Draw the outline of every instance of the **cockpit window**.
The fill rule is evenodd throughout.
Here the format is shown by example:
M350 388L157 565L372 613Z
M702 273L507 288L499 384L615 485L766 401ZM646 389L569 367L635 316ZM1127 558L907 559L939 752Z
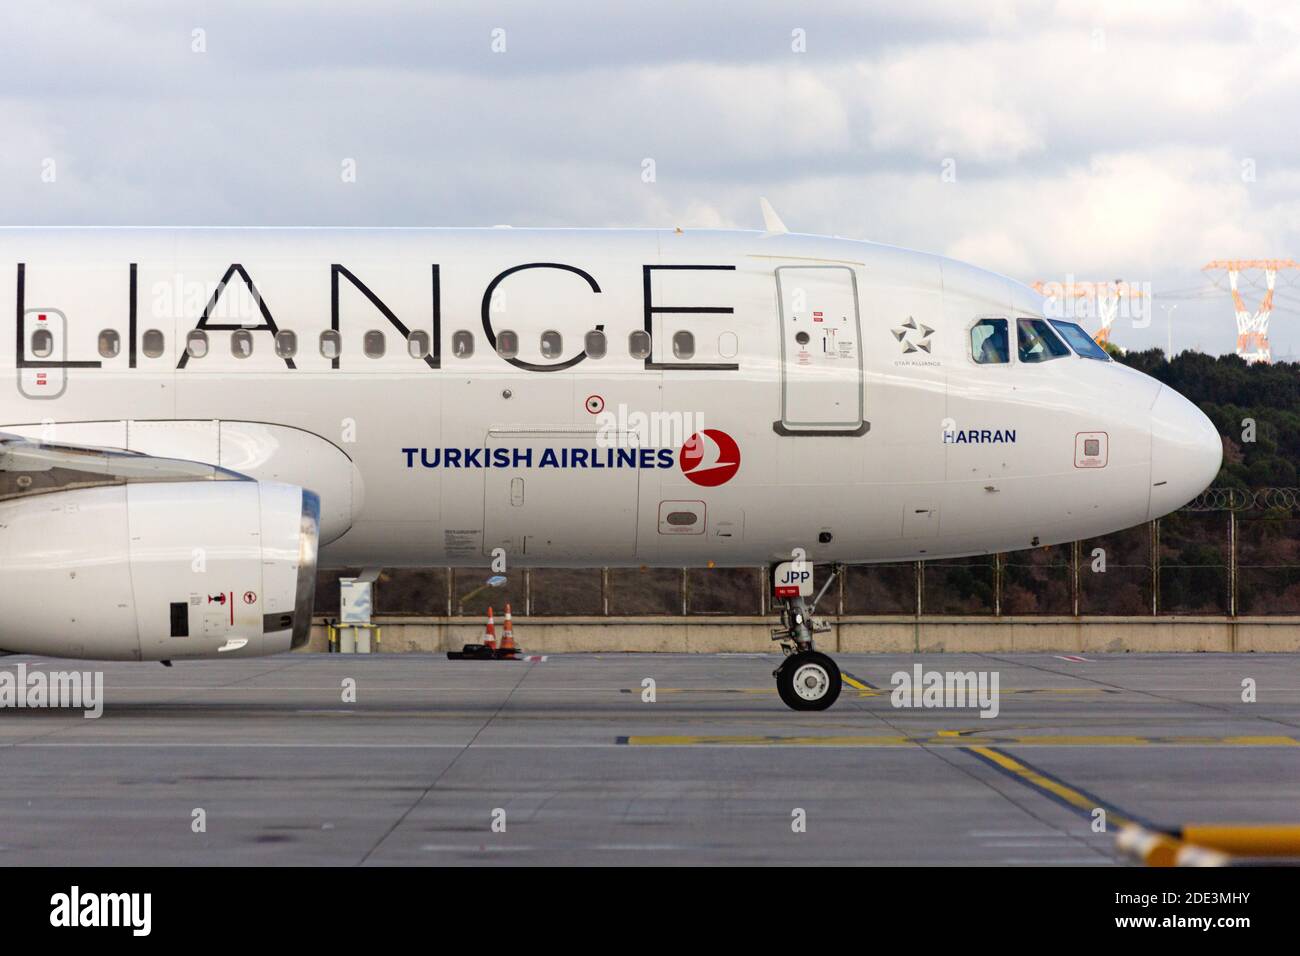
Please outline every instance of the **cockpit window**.
M1051 329L1047 320L1036 318L1019 318L1017 322L1018 336L1018 357L1020 362L1029 363L1036 363L1048 361L1069 355L1070 351Z
M1103 361L1110 361L1109 355L1081 326L1076 323L1060 320L1051 320L1052 326L1067 342L1078 355L1085 358Z
M1006 319L982 319L972 327L970 333L972 358L978 364L1006 364L1009 360L1008 323Z

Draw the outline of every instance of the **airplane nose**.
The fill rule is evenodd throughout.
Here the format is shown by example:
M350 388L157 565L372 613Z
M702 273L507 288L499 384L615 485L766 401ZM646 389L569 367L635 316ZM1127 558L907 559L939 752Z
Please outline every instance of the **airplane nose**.
M1210 485L1218 474L1222 459L1222 441L1212 422L1192 403L1168 386L1162 386L1150 413L1151 441L1151 461L1149 519L1154 519L1178 509L1193 499Z

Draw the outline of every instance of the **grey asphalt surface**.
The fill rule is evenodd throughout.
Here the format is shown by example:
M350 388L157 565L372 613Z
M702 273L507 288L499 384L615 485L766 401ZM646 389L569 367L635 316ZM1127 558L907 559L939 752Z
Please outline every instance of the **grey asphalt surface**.
M427 655L293 655L272 658L156 665L59 661L22 656L0 658L0 670L102 670L107 703L99 720L68 710L0 709L0 865L274 865L748 863L1117 865L1114 832L1093 833L1091 814L1051 790L1058 786L1118 815L1172 826L1190 822L1300 822L1300 655L1088 655L1084 662L1048 655L841 655L836 660L856 681L829 712L796 715L780 704L771 677L777 655L559 655L540 663L452 661ZM974 709L902 709L890 704L890 676L919 662L930 671L997 671L1001 690L999 716L983 720ZM1241 701L1244 678L1257 682L1257 702ZM645 678L655 681L656 701L642 701ZM355 681L356 702L343 700L347 681ZM803 833L792 829L799 809L807 823ZM194 833L197 810L207 829Z

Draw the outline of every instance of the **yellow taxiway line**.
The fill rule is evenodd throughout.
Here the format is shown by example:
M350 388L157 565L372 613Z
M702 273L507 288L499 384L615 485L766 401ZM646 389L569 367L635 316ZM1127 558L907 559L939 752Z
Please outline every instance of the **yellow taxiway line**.
M987 746L971 746L967 750L1033 789L1088 816L1099 807L1106 810L1108 824L1114 823L1124 827L1136 823L1133 819L1096 798L1003 752Z
M877 747L951 745L969 747L974 742L988 745L1013 746L1103 747L1108 746L1240 746L1285 747L1300 746L1300 739L1289 736L1221 736L1039 735L1033 734L972 736L979 731L940 730L932 734L910 735L631 735L618 737L619 744L641 746L784 746ZM985 748L971 747L975 751Z

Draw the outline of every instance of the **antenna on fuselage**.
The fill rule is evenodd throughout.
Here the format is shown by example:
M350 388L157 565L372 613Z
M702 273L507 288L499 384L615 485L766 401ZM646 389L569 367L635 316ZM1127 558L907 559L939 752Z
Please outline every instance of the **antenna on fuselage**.
M760 197L759 201L764 223L765 232L769 235L776 235L789 233L788 229L766 197Z

